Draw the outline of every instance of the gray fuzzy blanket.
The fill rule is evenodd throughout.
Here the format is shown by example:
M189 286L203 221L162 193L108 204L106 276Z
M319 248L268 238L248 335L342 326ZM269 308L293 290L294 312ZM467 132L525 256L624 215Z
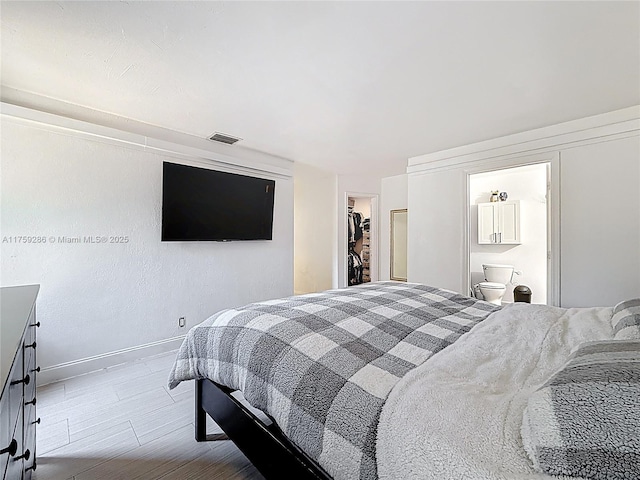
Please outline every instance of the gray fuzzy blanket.
M169 380L170 389L185 380L205 378L241 391L249 402L269 415L289 438L314 459L335 479L376 479L377 475L375 446L378 422L382 407L391 389L408 372L455 341L499 307L448 291L422 285L394 282L380 282L355 287L258 303L218 313L190 330L181 347Z
M640 340L611 340L585 343L574 352L565 366L532 396L525 411L522 428L522 436L525 447L538 471L552 475L564 475L599 480L637 480L640 476Z

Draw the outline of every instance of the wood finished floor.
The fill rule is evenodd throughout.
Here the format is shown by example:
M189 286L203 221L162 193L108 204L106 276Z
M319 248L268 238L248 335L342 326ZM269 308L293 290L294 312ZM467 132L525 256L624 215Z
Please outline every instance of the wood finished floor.
M61 480L208 479L214 480L227 479L264 479L233 443L227 440L199 443L194 440L194 385L192 381L183 383L171 392L166 385L169 372L176 355L172 352L87 375L39 387L37 391L37 414L42 419L37 431L37 467L34 480ZM222 431L209 419L208 433L214 433Z

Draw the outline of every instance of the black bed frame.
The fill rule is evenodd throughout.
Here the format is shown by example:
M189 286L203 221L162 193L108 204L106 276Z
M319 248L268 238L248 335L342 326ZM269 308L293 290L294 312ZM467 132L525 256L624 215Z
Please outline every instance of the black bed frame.
M220 439L220 435L206 435L206 415L208 414L263 475L268 479L294 478L298 480L331 480L330 476L312 459L289 440L275 424L267 425L237 399L231 395L233 390L208 380L196 380L195 411L195 439L200 442Z

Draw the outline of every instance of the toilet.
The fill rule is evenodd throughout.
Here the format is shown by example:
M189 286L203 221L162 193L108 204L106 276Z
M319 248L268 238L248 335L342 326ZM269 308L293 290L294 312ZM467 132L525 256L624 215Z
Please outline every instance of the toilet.
M483 268L485 281L477 284L476 293L478 289L485 301L498 305L502 305L502 299L506 291L506 285L511 283L514 272L514 267L510 265L487 264L483 264Z

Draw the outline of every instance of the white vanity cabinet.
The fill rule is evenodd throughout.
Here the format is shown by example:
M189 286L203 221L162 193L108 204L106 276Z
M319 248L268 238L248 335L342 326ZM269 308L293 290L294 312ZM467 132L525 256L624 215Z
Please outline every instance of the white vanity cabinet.
M509 201L485 203L478 204L478 244L520 244L520 203L517 201Z

